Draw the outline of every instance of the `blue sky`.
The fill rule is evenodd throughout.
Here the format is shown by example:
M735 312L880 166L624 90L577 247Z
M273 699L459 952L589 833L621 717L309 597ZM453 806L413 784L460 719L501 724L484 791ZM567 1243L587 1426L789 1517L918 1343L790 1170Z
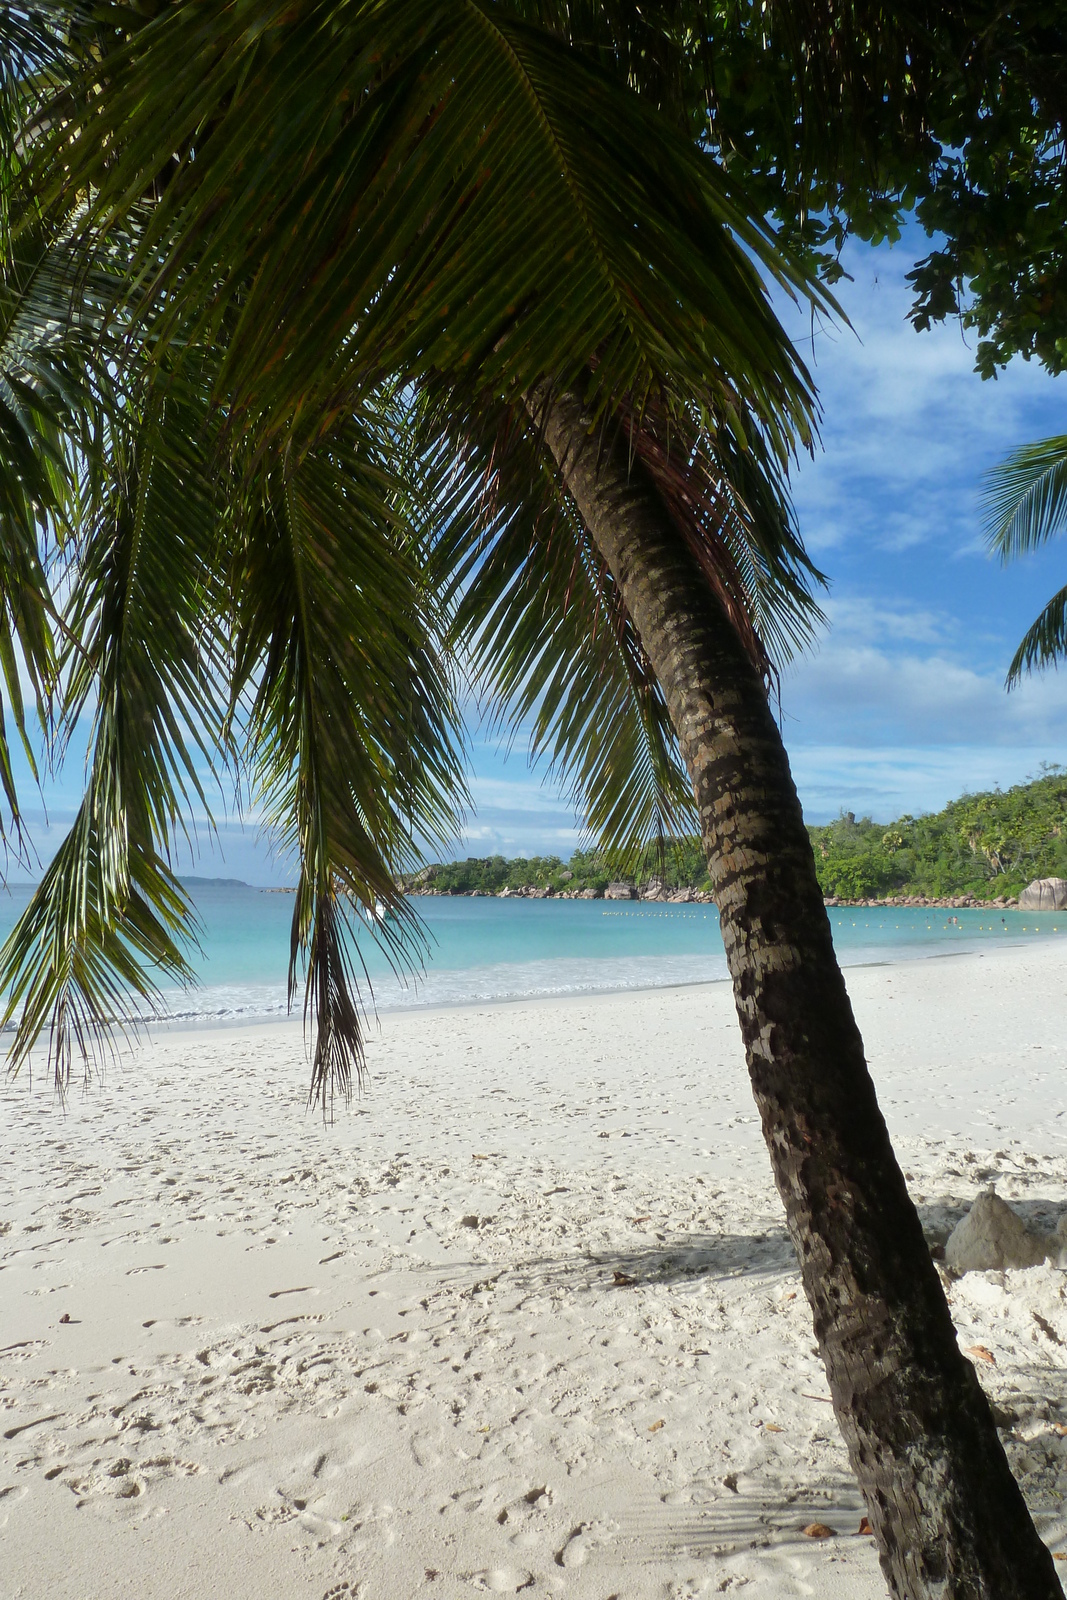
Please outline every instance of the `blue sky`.
M795 664L784 685L785 734L805 809L812 820L824 820L844 807L880 818L938 807L963 789L1008 785L1067 753L1067 673L1045 673L1006 696L1002 679L1019 639L1050 595L1064 583L1067 551L1061 543L1007 569L988 558L980 535L981 475L1019 443L1067 430L1067 379L1052 380L1035 365L1017 361L995 381L983 382L973 373L973 341L955 324L917 335L905 319L909 298L904 278L913 258L906 245L893 250L852 250L847 263L854 279L840 296L857 335L829 329L814 341L813 364L824 408L823 451L796 476L796 504L807 547L832 580L827 610L831 626L816 651ZM924 240L906 241L922 254Z
M892 250L850 247L844 261L852 277L837 293L853 329L826 326L813 334L807 318L786 305L778 308L814 373L823 406L822 449L797 472L794 488L801 531L812 555L829 577L828 628L815 649L788 668L782 683L783 731L808 819L826 820L845 808L881 819L937 808L963 790L1020 782L1044 761L1067 761L1067 672L1044 674L1008 697L1002 688L1005 670L1021 634L1066 575L1067 542L1003 570L985 554L980 537L980 475L1020 442L1067 430L1067 378L1051 380L1035 365L1016 361L997 381L984 383L973 373L973 342L954 324L920 335L904 319L909 300L904 274L928 245L914 234ZM508 757L475 726L471 730L473 808L456 855L571 853L580 831L571 807L553 784L528 766L521 742ZM201 858L197 871L266 883L289 876L256 828L224 817L217 841ZM50 855L76 806L82 773L78 761L45 791L46 809L25 790L28 822L42 859Z

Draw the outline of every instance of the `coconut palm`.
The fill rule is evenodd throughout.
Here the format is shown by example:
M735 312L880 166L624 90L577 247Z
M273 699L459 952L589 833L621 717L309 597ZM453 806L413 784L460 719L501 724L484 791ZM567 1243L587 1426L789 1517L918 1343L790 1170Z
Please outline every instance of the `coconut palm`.
M1055 436L1020 448L986 476L985 523L988 546L1006 563L1040 546L1067 527L1067 435ZM1067 653L1067 586L1054 595L1021 640L1007 672L1007 688L1015 687L1024 673L1053 664Z
M629 839L696 813L716 891L752 1081L840 1421L894 1594L1048 1598L1060 1588L1010 1473L975 1372L959 1351L943 1294L889 1142L833 948L806 832L767 691L774 656L809 625L811 571L793 532L784 482L791 455L812 438L811 383L771 312L756 267L818 300L703 151L531 13L475 0L284 0L221 7L184 0L152 16L113 9L77 39L87 62L33 137L31 192L59 233L74 227L90 259L118 256L133 423L98 496L101 559L78 566L118 575L69 616L100 684L90 810L75 870L45 886L3 958L34 1007L22 1047L73 992L94 1026L113 1010L109 973L137 955L136 930L123 931L135 852L160 863L195 776L188 740L243 735L300 852L303 915L319 1012L318 1082L347 1071L359 1043L339 918L399 859L401 823L441 815L455 786L433 648L439 626L515 713L533 712L539 737L609 837ZM84 872L112 855L125 864L79 924L65 911ZM140 894L180 922L163 877ZM188 481L202 500L185 530L180 498ZM411 556L391 609L377 597ZM80 667L71 659L63 695L76 708ZM419 788L421 761L437 762L428 796ZM150 623L162 606L167 632L157 647Z

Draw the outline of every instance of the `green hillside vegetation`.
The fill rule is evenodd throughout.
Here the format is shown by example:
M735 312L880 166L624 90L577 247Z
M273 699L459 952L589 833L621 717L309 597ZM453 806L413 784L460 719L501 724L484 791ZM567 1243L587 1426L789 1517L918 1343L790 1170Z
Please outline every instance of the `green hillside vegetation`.
M1067 769L1045 766L1039 779L1005 790L965 795L937 813L918 817L903 816L888 824L845 812L829 825L809 827L823 894L849 900L908 895L943 898L972 894L979 899L1015 896L1034 877L1067 876ZM603 892L609 882L620 877L641 886L657 875L667 889L686 887L707 892L709 883L699 840L694 836L658 849L648 847L637 859L622 863L596 850L575 853L566 864L559 856L505 858L499 855L430 866L408 883L411 890L444 894L500 894L503 890L550 889L555 893Z
M636 859L620 862L599 851L575 852L567 863L557 856L507 859L498 855L486 858L475 858L429 867L408 882L413 889L448 894L500 894L504 889L551 888L554 893L574 893L589 889L600 895L611 881L623 879L642 885L657 874L667 888L691 887L707 890L710 885L699 840L696 836L667 845L662 853L654 848L645 849Z
M1067 876L1067 771L1046 766L1040 779L1007 790L965 795L936 814L914 818L905 815L887 826L846 813L826 827L810 828L821 883L826 894L851 899L913 894L940 898L972 893L978 898L1014 897L1034 877Z

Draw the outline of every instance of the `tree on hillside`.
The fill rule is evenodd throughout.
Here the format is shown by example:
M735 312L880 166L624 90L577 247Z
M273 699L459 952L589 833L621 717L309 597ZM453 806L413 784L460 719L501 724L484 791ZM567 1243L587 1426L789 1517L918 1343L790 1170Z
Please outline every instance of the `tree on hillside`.
M247 8L181 2L152 15L112 8L77 37L84 74L48 104L31 149L32 199L96 259L113 249L128 287L121 309L132 371L146 373L134 432L166 463L164 415L191 387L203 427L174 430L202 446L208 472L187 461L177 475L213 490L215 463L225 463L240 521L204 516L206 546L175 593L167 575L182 515L179 492L146 472L122 475L105 551L120 550L119 585L74 614L90 656L101 705L131 707L103 742L92 843L75 845L75 877L47 887L5 951L8 975L44 998L71 972L103 1016L130 941L121 873L83 921L57 918L71 884L122 852L129 817L141 847L163 860L180 813L182 756L172 734L198 604L238 665L223 732L242 717L295 830L308 897L332 953L346 896L366 900L379 862L373 760L359 789L342 758L381 732L384 798L409 801L414 772L402 745L423 702L413 684L429 597L413 567L395 608L380 611L365 566L387 586L406 552L388 532L424 496L439 516L422 576L450 607L454 641L516 706L537 706L540 732L610 842L696 813L717 897L753 1084L838 1414L895 1595L1046 1599L1061 1590L1011 1474L974 1370L959 1352L946 1303L886 1132L834 952L806 832L767 692L772 647L804 636L812 574L793 530L783 483L792 452L811 438L811 385L770 312L752 261L818 300L702 150L584 54L503 5L265 0ZM334 957L314 968L324 1083L359 1051L349 971ZM349 430L378 416L384 393L409 409L379 432L370 497ZM236 623L211 591L218 547L237 535ZM424 724L428 757L446 717ZM399 612L399 649L380 660ZM169 624L156 652L152 609ZM348 814L347 833L319 825Z

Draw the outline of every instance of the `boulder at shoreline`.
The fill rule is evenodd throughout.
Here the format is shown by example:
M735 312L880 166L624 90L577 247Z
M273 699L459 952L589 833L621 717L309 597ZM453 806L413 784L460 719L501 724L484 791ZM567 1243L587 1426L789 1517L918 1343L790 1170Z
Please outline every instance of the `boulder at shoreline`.
M1020 894L1018 902L1019 910L1059 911L1067 909L1067 879L1056 877L1033 880Z

